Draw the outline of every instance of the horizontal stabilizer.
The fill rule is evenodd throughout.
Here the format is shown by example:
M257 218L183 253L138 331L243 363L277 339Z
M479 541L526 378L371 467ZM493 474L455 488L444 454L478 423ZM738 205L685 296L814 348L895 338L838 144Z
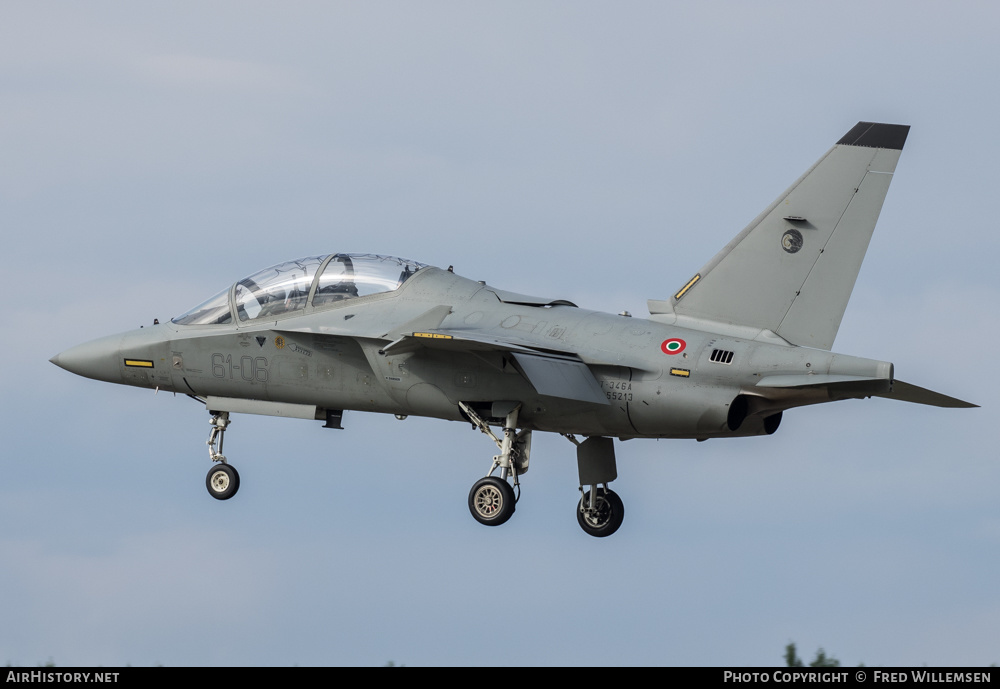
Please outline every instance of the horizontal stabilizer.
M778 375L762 377L755 387L770 388L791 388L814 387L852 383L870 383L875 387L888 387L889 381L883 378L850 375L830 374L797 374L793 375Z
M977 405L897 380L893 384L891 391L884 393L879 393L878 396L886 398L939 407L952 408L979 408Z

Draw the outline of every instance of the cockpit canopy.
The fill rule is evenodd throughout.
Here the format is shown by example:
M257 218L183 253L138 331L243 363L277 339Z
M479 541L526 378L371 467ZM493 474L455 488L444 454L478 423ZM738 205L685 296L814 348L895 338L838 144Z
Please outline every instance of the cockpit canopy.
M234 316L241 322L272 318L304 309L309 305L319 307L346 300L394 290L415 273L428 265L406 259L374 254L339 254L312 256L279 264L260 271L239 281L234 285L171 321L179 325L232 324Z

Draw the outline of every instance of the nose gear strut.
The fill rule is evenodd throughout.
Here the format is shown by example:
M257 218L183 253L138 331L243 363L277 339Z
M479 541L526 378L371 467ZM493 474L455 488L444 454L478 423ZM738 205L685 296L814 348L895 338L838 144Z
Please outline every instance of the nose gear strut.
M212 412L210 423L212 428L207 443L209 450L210 458L213 463L219 463L211 468L206 478L206 486L210 495L219 500L226 500L234 496L239 489L240 481L239 475L235 468L228 463L226 457L222 454L224 434L230 423L229 412Z
M226 462L226 457L222 454L224 434L230 423L229 412L214 412L210 422L212 429L207 444L209 447L210 459L214 462ZM218 450L216 450L216 442L218 442Z

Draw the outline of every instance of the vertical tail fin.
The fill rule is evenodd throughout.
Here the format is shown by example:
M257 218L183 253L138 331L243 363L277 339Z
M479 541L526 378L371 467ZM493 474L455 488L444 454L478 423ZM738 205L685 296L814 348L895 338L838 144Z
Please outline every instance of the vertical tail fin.
M696 318L772 330L792 344L828 349L832 347L910 126L860 122L798 180L725 247L670 299L675 313Z

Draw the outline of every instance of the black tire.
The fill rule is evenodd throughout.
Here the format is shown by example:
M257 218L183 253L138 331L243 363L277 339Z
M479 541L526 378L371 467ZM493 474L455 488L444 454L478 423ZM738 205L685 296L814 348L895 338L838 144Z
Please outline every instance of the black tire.
M228 464L219 463L213 466L208 473L206 477L206 486L210 495L219 500L227 500L236 494L240 485L240 478L238 473L235 468Z
M620 527L623 521L624 513L624 506L622 500L615 492L610 490L598 489L595 503L596 513L588 515L584 508L589 505L590 497L589 491L583 496L578 504L577 511L578 522L583 530L590 535L596 537L606 537L615 533Z
M498 526L506 522L513 515L515 508L515 498L513 488L504 480L494 477L486 477L476 482L470 491L468 502L471 514L480 523L489 526Z

